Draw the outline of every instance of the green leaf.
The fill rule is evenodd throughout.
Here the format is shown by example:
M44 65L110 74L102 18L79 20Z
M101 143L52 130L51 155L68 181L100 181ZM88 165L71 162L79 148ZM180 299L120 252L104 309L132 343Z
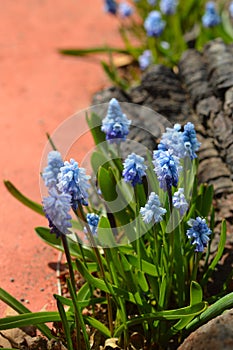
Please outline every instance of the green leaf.
M107 170L103 167L102 166L99 170L98 175L98 183L102 194L105 200L109 202L114 201L118 196L117 192L116 191L116 183L115 179L112 178Z
M102 120L100 116L93 112L92 112L90 116L86 115L86 120L88 125L91 132L96 145L101 144L102 144L102 147L107 146L105 133L101 131Z
M105 46L89 48L87 49L74 48L70 49L60 49L59 52L64 55L79 56L83 56L91 54L107 53L110 51L117 53L127 54L128 52L129 51L119 48L110 47L106 45Z
M10 181L6 180L3 182L7 189L12 195L14 197L26 206L39 214L44 216L45 215L43 210L42 205L39 204L31 200L22 194Z
M113 247L116 245L116 241L113 235L112 229L109 222L108 218L102 216L99 221L98 228L98 240L101 246L108 247Z
M111 337L111 333L109 329L102 323L96 319L93 319L95 318L89 316L85 316L84 318L86 323L100 332L107 338L109 338Z
M12 329L13 328L18 328L31 325L36 325L39 329L38 325L45 323L55 322L59 322L61 319L59 313L54 311L55 312L45 312L27 313L19 315L13 316L8 317L0 319L0 330ZM70 321L74 320L68 315L67 315L67 319Z
M137 324L141 324L145 321L166 320L172 320L181 319L188 316L193 316L193 317L199 314L205 310L207 306L207 303L203 302L202 302L195 305L182 308L173 310L166 310L164 311L141 315L130 320L126 322L127 327L129 327L133 326ZM123 329L122 325L115 330L114 335L114 336L118 337L122 333Z
M213 260L209 266L208 269L204 275L202 279L201 284L203 286L207 283L209 278L213 272L217 264L221 258L225 247L226 239L226 233L227 231L226 222L224 219L222 222L221 230L220 239L217 252Z
M73 350L73 345L70 331L70 327L67 318L67 316L62 303L62 299L59 295L55 295L55 299L57 300L57 305L58 309L61 319L65 336L67 349L69 350Z
M32 313L31 312L31 311L22 304L7 292L4 289L0 288L0 300L1 300L12 308L20 314ZM51 333L50 329L45 325L37 325L37 328L49 339L55 338L54 337ZM7 329L9 328L4 328Z

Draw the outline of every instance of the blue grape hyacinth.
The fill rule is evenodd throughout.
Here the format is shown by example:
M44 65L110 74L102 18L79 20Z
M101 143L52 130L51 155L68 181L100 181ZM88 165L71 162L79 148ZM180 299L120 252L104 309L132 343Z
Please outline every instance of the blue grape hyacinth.
M131 121L127 119L126 115L122 113L122 111L119 102L114 98L112 98L109 103L107 114L105 118L103 119L101 129L106 135L106 140L110 143L115 143L119 144L121 142L126 140L126 136L128 135L129 131L129 126L131 123Z
M49 226L51 229L51 233L55 233L58 238L62 234L67 234L71 233L68 228L72 227L71 221L71 216L69 212L71 208L71 194L59 193L58 190L54 187L49 190L49 196L44 198L43 199L43 209L47 218L49 222Z
M212 1L210 1L206 3L206 5L205 12L202 18L202 23L204 27L213 27L217 25L221 22L220 16L218 14L215 5L216 4Z
M201 144L198 142L194 125L190 122L188 122L184 127L183 135L183 139L185 150L185 154L190 156L191 159L193 159L197 157L196 151L199 149Z
M210 238L208 237L210 236L212 232L209 228L206 223L206 220L201 218L202 217L198 217L195 219L191 219L188 221L188 225L192 227L191 228L187 230L186 234L189 239L191 239L191 244L196 246L195 251L198 252L203 252L205 247L206 247L208 242Z
M141 54L143 55L140 55L138 59L139 65L141 70L145 70L152 62L152 54L150 50L146 50Z
M161 13L158 11L155 10L150 12L144 23L144 27L149 37L159 37L162 33L165 27L165 21L162 20Z
M232 18L233 18L233 1L231 1L231 3L229 5L229 13Z
M158 150L153 152L153 163L155 167L154 170L157 175L159 182L161 188L165 191L171 191L172 186L177 187L179 178L179 174L182 168L179 164L179 158L174 155L169 151L166 151Z
M48 155L47 167L44 168L42 175L42 177L47 188L49 189L57 185L58 180L57 178L60 171L60 169L64 164L61 155L58 151L50 151Z
M181 130L181 125L179 124L175 124L173 128L171 128L167 127L161 138L160 142L158 146L158 150L166 151L171 150L172 154L180 158L184 158L185 154L185 149L184 145L183 134Z
M115 15L117 12L118 5L117 4L115 0L104 0L104 8L105 12Z
M167 15L171 15L175 13L176 12L177 4L177 0L161 0L160 3L160 9L163 14Z
M148 224L149 223L153 220L154 224L163 220L162 216L166 213L166 209L162 207L161 208L161 204L158 195L153 192L152 192L149 197L148 201L145 206L146 207L141 207L140 212L140 213L142 216L144 222Z
M88 213L86 216L87 222L90 228L91 232L93 236L96 236L97 232L97 229L99 221L100 218L98 214L92 213Z
M78 207L78 204L87 205L87 201L88 195L87 190L90 186L88 182L91 176L86 175L86 170L83 168L79 168L78 163L73 159L71 159L70 162L66 161L64 162L64 166L62 167L60 172L58 175L58 182L57 186L60 192L67 193L71 195L72 199L72 207L75 211Z
M121 18L129 17L133 14L134 10L132 6L126 2L123 2L119 4L118 11L119 14Z
M181 216L183 216L186 212L187 211L189 206L187 202L184 194L184 190L183 188L179 188L178 191L175 192L172 198L172 202L174 207L175 208L179 210Z
M145 171L147 167L144 163L144 158L134 153L131 153L126 159L124 163L124 167L122 175L123 175L125 181L131 183L133 187L137 184L141 184L142 182L142 177L146 175Z

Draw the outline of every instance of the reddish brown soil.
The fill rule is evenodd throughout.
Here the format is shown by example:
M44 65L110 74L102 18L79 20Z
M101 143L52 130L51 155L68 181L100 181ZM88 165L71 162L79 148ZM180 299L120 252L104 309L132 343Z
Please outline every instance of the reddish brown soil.
M0 23L0 113L1 133L0 142L1 156L0 179L0 246L1 286L17 298L26 300L30 309L36 312L44 307L52 308L52 293L57 292L55 272L49 267L49 263L56 262L58 253L43 243L34 232L34 227L47 224L44 218L34 213L19 203L8 193L3 184L4 179L10 180L28 196L36 201L41 201L39 185L39 170L42 153L46 142L45 132L52 133L58 125L75 112L89 106L94 93L109 83L97 59L66 57L58 54L57 49L67 47L88 47L120 41L117 32L118 23L115 18L103 13L103 0L55 0L23 0L19 1L5 1L1 2ZM88 148L88 139L79 146L78 158L82 157ZM0 316L5 311L5 305L0 302Z

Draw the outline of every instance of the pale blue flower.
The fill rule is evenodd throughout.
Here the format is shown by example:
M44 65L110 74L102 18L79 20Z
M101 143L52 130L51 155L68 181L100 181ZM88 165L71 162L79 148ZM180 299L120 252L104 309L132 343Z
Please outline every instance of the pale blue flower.
M152 62L152 54L150 50L146 50L141 54L143 55L140 55L138 59L139 65L141 70L145 70Z
M109 103L107 114L105 118L103 119L102 124L101 130L106 134L106 140L110 143L119 143L126 140L126 136L128 135L129 131L129 126L131 122L130 119L129 121L124 113L123 115L119 102L114 98L113 97Z
M98 214L92 213L88 213L86 216L87 222L90 228L92 234L94 237L97 233L97 231L99 220L100 218Z
M194 125L190 122L188 122L184 127L183 138L186 155L189 155L191 159L193 159L197 157L197 155L195 152L199 149L201 144L198 142Z
M179 176L179 174L182 168L179 164L179 158L174 155L169 151L166 151L158 150L153 152L153 163L155 167L154 170L157 175L159 182L161 188L165 191L170 191L172 186L177 187Z
M172 198L173 206L177 209L179 210L181 216L183 216L186 212L187 211L189 206L187 202L184 194L184 190L183 188L179 188L178 191L175 192Z
M57 182L58 182L57 178L59 171L60 173L60 169L64 164L61 155L58 151L50 151L48 155L48 158L47 167L44 168L42 175L43 180L44 180L46 187L50 188L56 186Z
M142 216L143 220L145 223L149 223L153 220L155 223L159 222L163 220L162 216L166 213L166 209L161 207L160 205L161 205L158 195L157 195L153 192L152 192L149 197L148 201L145 206L146 207L141 207L140 212L140 213Z
M88 195L87 190L90 186L88 182L91 176L86 175L86 172L84 168L79 168L78 163L73 159L71 159L70 162L66 161L64 162L64 166L62 167L60 172L58 175L58 182L57 186L60 191L64 193L69 193L72 198L72 207L75 211L77 208L79 203L83 205L88 205L87 201Z
M131 153L126 159L123 165L124 165L123 173L122 174L126 182L131 182L131 183L133 187L137 184L141 184L142 182L142 177L146 175L145 171L147 167L144 163L144 158L134 153Z
M163 14L167 15L171 15L175 13L176 12L177 4L177 0L161 0L160 3L160 9Z
M133 14L134 10L132 6L125 2L123 2L119 4L118 10L119 14L122 18L129 17Z
M217 25L221 22L220 17L218 14L216 9L215 4L213 1L210 1L206 3L206 5L205 12L202 18L202 23L204 27L213 27Z
M232 1L229 6L229 12L231 17L233 18L233 1Z
M115 0L104 0L104 8L105 12L107 12L111 14L114 14L114 16L117 12L117 8L118 6Z
M147 0L148 4L152 6L154 6L156 4L157 0Z
M150 12L144 23L144 27L146 31L148 36L150 37L154 36L155 37L159 37L162 33L165 27L165 22L162 20L161 15L159 11L158 11L155 10Z
M58 238L61 234L67 234L71 233L68 228L72 227L71 221L71 216L69 212L71 208L71 194L59 193L58 190L54 187L49 190L49 196L44 198L43 199L43 209L47 218L49 222L49 225L51 229L51 233L56 233Z
M206 247L209 240L209 236L212 232L208 227L206 223L206 220L201 218L202 217L198 217L195 219L191 219L188 221L188 225L192 227L191 228L187 230L186 234L189 239L191 239L191 244L196 246L195 251L198 252L203 252L204 248L205 247Z
M185 154L185 149L184 145L183 134L181 130L181 125L179 124L175 124L173 128L166 128L166 132L164 132L161 138L160 142L158 146L158 150L160 150L167 151L167 150L171 151L171 153L180 158L184 158Z

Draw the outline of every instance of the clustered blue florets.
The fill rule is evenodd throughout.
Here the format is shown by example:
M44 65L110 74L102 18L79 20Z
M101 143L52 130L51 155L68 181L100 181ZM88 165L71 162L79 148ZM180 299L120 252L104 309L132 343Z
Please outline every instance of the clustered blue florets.
M176 11L177 4L177 0L161 0L160 3L160 9L163 14L167 15L171 15L175 13Z
M186 152L190 157L192 159L196 158L198 154L194 153L200 148L200 144L197 139L196 136L196 132L194 126L191 122L189 122L184 126L183 139L184 145Z
M178 191L175 192L172 198L172 200L174 208L178 209L180 213L181 216L183 216L186 212L187 211L189 206L187 202L184 194L184 190L183 188L179 188Z
M92 213L88 213L86 216L87 222L90 228L92 234L94 237L97 233L97 231L99 220L100 218L98 214Z
M208 237L210 236L212 232L208 227L206 223L206 220L201 218L202 217L198 217L195 219L191 219L188 221L188 225L192 227L191 228L187 230L186 234L189 239L191 239L191 244L195 245L196 246L195 251L198 252L203 252L204 248L205 247L206 247L208 242L210 238Z
M144 27L149 37L159 37L162 33L165 27L165 22L162 20L161 15L159 11L158 11L155 10L150 12L144 23Z
M157 175L159 182L161 188L165 191L170 191L172 187L172 186L177 187L178 184L179 174L182 168L179 164L179 158L172 154L169 150L167 151L158 150L153 152L153 163L155 167L154 170Z
M119 4L118 10L119 14L122 18L129 17L133 14L134 11L132 6L125 2L123 2Z
M123 165L124 165L123 173L122 174L126 182L131 182L132 186L136 186L136 184L141 184L142 182L142 177L146 175L145 171L147 167L144 163L144 158L134 153L131 153L126 159Z
M115 15L117 12L117 8L118 6L115 0L103 0L105 1L104 6L104 10L107 12Z
M139 65L141 70L145 70L152 62L152 54L150 50L146 50L141 54L143 55L140 55L138 59Z
M68 234L71 232L67 229L72 226L70 221L71 217L69 213L71 205L71 195L66 193L59 193L57 189L54 187L49 190L49 196L43 199L43 207L51 229L51 233L56 233L58 238L61 234Z
M60 173L60 168L62 167L64 163L62 159L61 154L57 151L51 151L48 155L48 163L47 167L43 170L42 177L45 183L46 187L50 188L56 186L58 181L57 178L59 171Z
M114 98L113 97L109 103L107 114L105 118L103 119L102 124L101 130L106 134L106 140L110 143L115 143L119 144L121 142L126 140L126 136L128 135L129 131L129 126L131 122L131 121L127 119L126 115L122 113L122 111L118 101Z
M88 180L91 178L86 173L84 168L79 168L77 162L73 159L71 159L70 162L66 161L64 162L64 166L62 166L58 175L58 182L57 186L59 191L70 194L72 198L72 207L75 211L77 208L79 203L83 205L88 205L87 201L88 195L87 190L89 187Z
M154 224L155 223L162 221L162 216L166 213L166 209L161 207L161 204L158 195L153 192L152 192L149 197L148 201L145 206L140 209L140 212L145 223L149 223L153 220Z
M221 22L220 17L217 12L216 10L215 3L212 1L210 1L206 3L206 5L205 12L202 18L202 23L204 27L213 27L217 25Z

